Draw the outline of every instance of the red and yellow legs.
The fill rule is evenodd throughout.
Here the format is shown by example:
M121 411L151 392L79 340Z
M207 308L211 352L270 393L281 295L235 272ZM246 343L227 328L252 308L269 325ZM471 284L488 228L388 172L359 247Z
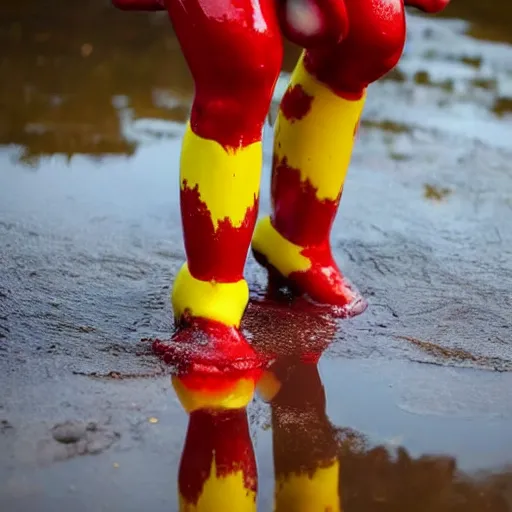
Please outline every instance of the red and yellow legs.
M367 304L345 280L332 257L329 241L330 231L339 203L367 86L391 69L400 56L406 38L403 0L344 0L309 0L310 11L319 13L315 28L296 10L298 3L272 0L242 0L223 2L208 0L112 0L118 8L137 10L167 10L195 83L195 94L191 117L183 143L180 180L182 220L187 261L176 278L172 300L179 330L170 343L155 342L155 351L168 362L175 362L208 372L259 366L259 360L240 333L239 325L248 301L248 288L242 274L258 211L262 129L282 61L281 29L290 38L304 38L305 46L315 31L314 46L309 46L299 63L281 106L275 140L272 185L273 210L271 217L262 220L255 234L253 247L258 259L295 289L318 302L340 306L344 313L354 315L364 310ZM431 11L438 9L448 0L408 0L410 4Z
M297 64L287 91L282 100L275 129L274 154L272 177L272 214L258 223L253 240L253 250L257 259L270 270L271 274L300 294L306 294L314 301L339 307L342 314L353 315L363 312L367 303L345 279L333 259L330 246L330 231L337 212L365 99L367 85L379 78L394 66L401 54L405 38L405 23L403 1L384 1L382 6L373 0L345 0L350 28L347 37L336 45L322 45L306 50Z
M155 342L155 351L167 361L183 364L188 358L188 367L209 372L258 366L260 362L238 329L248 302L249 293L243 272L258 212L259 191L262 162L262 130L282 62L282 44L273 0L243 0L218 4L209 0L184 0L167 3L169 14L195 82L195 94L191 115L183 141L180 168L181 208L184 239L187 261L177 275L172 292L172 304L179 329L170 343Z
M248 286L242 274L258 209L259 185L262 155L260 141L241 148L225 148L215 141L206 139L196 134L189 124L183 140L180 177L182 218L186 251L188 260L177 274L172 293L172 303L175 317L180 328L171 344L159 344L154 347L167 358L172 357L183 364L183 357L189 358L189 364L197 370L200 364L219 368L239 360L251 361L257 366L257 359L239 331L240 323L249 299ZM208 342L206 346L197 343L199 335Z
M257 482L257 467L249 429L246 408L253 396L254 388L259 375L249 372L230 378L223 376L214 377L192 372L178 377L173 377L173 386L182 405L189 414L189 423L179 469L178 486L180 512L256 512Z

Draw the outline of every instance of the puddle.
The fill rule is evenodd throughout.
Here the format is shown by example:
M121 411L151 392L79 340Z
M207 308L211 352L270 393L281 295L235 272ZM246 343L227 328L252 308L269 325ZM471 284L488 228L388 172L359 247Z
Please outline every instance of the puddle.
M192 81L165 16L120 13L97 1L50 10L48 1L28 1L4 8L0 16L0 44L9 49L0 62L0 118L0 434L0 509L54 511L55 503L73 510L174 510L178 469L188 419L177 401L164 371L141 338L167 337L172 329L168 288L183 259L177 183L180 142L192 95ZM326 427L340 464L339 490L346 510L454 510L453 503L463 503L466 510L506 511L512 506L510 473L512 418L510 397L512 281L512 196L511 147L512 49L506 15L508 7L494 1L485 3L453 1L444 17L410 16L407 48L399 67L371 88L332 240L339 264L369 300L369 310L328 335L334 338L316 370L308 372L314 397L307 403L291 393L302 416L289 418L291 427L310 421L295 439ZM247 409L258 466L260 510L271 510L275 483L271 406L259 398ZM86 425L91 421L100 426L70 449L51 437L55 425ZM285 341L285 352L293 349L301 335L282 330L293 329L293 317L282 325L268 323L267 342ZM266 125L261 214L268 213L272 128ZM260 295L267 277L250 256L246 272L253 298ZM270 121L285 87L298 50L288 46L283 73L277 85ZM99 435L102 450L94 449Z

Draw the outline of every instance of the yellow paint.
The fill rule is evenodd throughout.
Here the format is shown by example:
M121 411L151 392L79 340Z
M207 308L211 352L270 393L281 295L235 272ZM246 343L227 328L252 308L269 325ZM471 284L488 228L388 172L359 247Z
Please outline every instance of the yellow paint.
M244 475L242 470L235 471L225 476L218 475L215 457L212 462L210 473L205 483L201 494L197 503L190 503L180 493L179 500L179 512L256 512L256 493L246 488L245 483Z
M179 318L187 311L194 317L204 318L220 322L229 326L239 327L241 319L248 303L249 293L247 282L243 279L235 283L220 283L198 280L191 275L186 262L177 274L174 284L172 295L172 301L175 317Z
M190 188L198 187L200 198L207 206L211 214L214 226L217 230L219 221L229 218L233 226L238 228L242 225L248 208L252 206L259 194L262 160L262 146L260 141L243 148L227 150L216 141L205 139L193 133L189 123L187 125L182 147L180 169L180 179L182 188L186 185Z
M275 498L275 504L274 511L279 512L341 512L341 505L339 493L339 463L336 458L329 466L316 469L312 475L306 473L292 474L282 477L278 476L276 479Z
M254 250L262 254L267 258L269 263L277 269L283 276L287 276L291 273L297 271L307 271L311 266L311 261L300 253L304 248L290 242L286 239L275 229L271 223L270 217L266 217L259 220L255 230L252 242L252 246Z
M212 391L208 389L191 389L186 386L178 376L172 376L172 384L174 389L182 406L188 414L199 409L211 408L214 409L238 409L245 408L251 401L253 397L255 388L255 381L252 379L242 379L235 381L232 385L221 390Z
M261 378L258 383L257 386L258 393L265 402L269 402L274 399L277 394L281 388L281 384L273 372L268 371L264 371Z
M280 159L286 157L289 166L300 170L302 182L308 180L315 189L319 200L336 200L344 183L351 157L354 141L354 131L363 110L366 94L359 100L349 100L341 98L307 72L303 64L303 57L301 57L292 75L289 87L300 84L306 93L313 97L311 108L307 115L300 120L288 121L280 110L276 123L275 132L274 154Z

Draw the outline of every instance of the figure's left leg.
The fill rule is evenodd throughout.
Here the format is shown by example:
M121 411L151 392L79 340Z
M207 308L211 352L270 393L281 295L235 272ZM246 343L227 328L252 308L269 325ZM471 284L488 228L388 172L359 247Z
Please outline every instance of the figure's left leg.
M257 469L255 456L250 434L247 410L243 408L235 409L216 409L204 408L190 412L188 428L179 468L178 486L179 490L179 512L257 512Z
M343 277L332 256L329 237L332 225L337 212L368 85L392 69L400 57L405 39L405 22L403 0L345 0L349 22L349 36L336 46L324 46L305 51L294 72L289 87L282 100L275 129L274 156L272 176L272 216L260 220L253 238L253 251L258 260L298 292L307 294L317 302L339 306L346 315L354 315L363 312L367 304Z
M249 297L248 286L244 278L244 267L257 215L262 157L261 135L264 122L281 65L282 45L273 0L240 0L236 2L217 2L209 0L169 0L167 4L173 25L194 80L195 95L190 118L183 140L180 168L180 195L184 242L187 260L176 276L172 296L174 314L179 328L170 343L154 342L154 350L167 362L185 364L206 371L222 371L229 367L246 368L249 363L255 365L256 356L239 328Z

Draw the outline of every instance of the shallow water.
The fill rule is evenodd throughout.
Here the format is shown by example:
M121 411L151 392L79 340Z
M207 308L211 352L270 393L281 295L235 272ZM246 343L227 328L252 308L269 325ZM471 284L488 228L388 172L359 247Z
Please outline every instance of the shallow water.
M179 148L192 92L191 79L165 16L118 13L98 0L73 9L47 0L3 7L0 21L0 253L0 508L11 511L50 510L67 507L76 510L175 510L177 467L188 421L170 386L167 370L156 361L141 338L169 335L172 327L168 295L173 276L183 260L177 186ZM345 510L510 510L512 502L512 403L511 388L512 192L511 152L512 50L506 5L455 1L442 18L410 17L407 49L398 69L371 89L333 237L333 246L343 269L369 299L370 307L363 316L339 324L335 331L317 324L315 335L334 339L318 365L322 383L313 379L310 386L324 387L327 406L317 403L314 411L345 435L336 438L341 466L340 486ZM259 469L261 510L271 510L274 481L270 407L257 398L248 410ZM248 326L268 341L292 348L304 319L296 317L261 330L254 305L248 311ZM98 428L79 442L65 445L52 438L52 426L67 421L96 423ZM266 127L261 213L267 212L271 129ZM265 286L265 275L250 257L246 274L254 297ZM297 53L290 47L284 68L290 71ZM288 77L284 73L276 91L276 103ZM307 431L310 415L296 419Z

